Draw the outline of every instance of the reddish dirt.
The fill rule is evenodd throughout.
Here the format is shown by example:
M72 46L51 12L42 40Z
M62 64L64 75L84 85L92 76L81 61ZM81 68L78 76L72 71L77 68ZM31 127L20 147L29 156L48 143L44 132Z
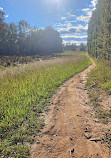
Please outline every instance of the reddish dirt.
M30 158L111 158L111 154L109 149L106 144L102 143L101 138L102 138L104 134L104 130L108 130L111 126L109 128L109 125L104 125L94 118L94 113L93 109L89 104L87 93L87 90L85 90L85 83L87 78L87 74L95 67L95 63L93 61L93 64L87 68L87 69L80 73L76 75L62 85L56 95L53 97L49 112L45 115L45 123L46 123L45 127L42 131L42 135L38 137L37 136L36 142L32 147L30 154ZM92 139L93 141L90 140Z

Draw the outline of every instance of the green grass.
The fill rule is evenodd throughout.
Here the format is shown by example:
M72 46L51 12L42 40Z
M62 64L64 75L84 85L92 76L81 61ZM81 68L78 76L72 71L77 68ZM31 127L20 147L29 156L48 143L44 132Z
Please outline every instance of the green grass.
M90 74L90 78L92 78L92 81L90 81L92 85L93 83L96 85L93 85L101 88L105 90L110 94L111 94L111 67L103 62L104 63L101 62L99 63L98 63L96 68L93 70L92 71Z
M88 94L90 99L90 103L93 107L95 111L95 117L99 119L99 123L100 122L104 124L107 124L109 120L111 117L111 110L105 109L105 107L103 108L102 104L102 100L103 100L102 96L107 95L111 95L111 65L110 61L96 61L97 66L91 71L88 77L87 84L86 82L86 87L88 91ZM109 148L111 147L111 131L109 130L104 133L104 134L105 135L103 139L105 144L106 143Z
M102 100L101 96L103 93L107 93L107 95L110 95L111 93L111 66L110 62L106 61L98 61L97 64L96 68L94 68L91 72L88 77L89 77L87 81L86 86L87 87L90 99L91 102L96 112L96 117L97 117L102 121L100 122L107 123L107 121L110 116L111 119L111 111L106 110L102 109L101 104Z
M102 97L107 95L111 95L111 65L110 61L105 61L105 60L103 61L95 61L97 65L90 73L88 77L87 84L86 82L86 87L88 91L88 93L90 100L90 105L92 105L95 112L95 117L98 118L99 122L104 123L102 124L107 124L111 117L111 110L107 109L104 108L102 102L103 98ZM105 130L104 133L103 142L106 143L109 148L111 148L111 130L109 129L110 130Z
M34 137L39 133L41 129L44 125L44 121L40 117L40 113L42 113L50 102L50 99L55 92L61 84L70 78L77 73L83 70L91 64L91 62L86 56L75 53L70 56L59 58L51 60L26 64L20 66L7 68L6 70L0 72L0 157L15 157L19 158L24 157L28 157L29 153L29 148L25 145L27 142L32 143L34 142Z

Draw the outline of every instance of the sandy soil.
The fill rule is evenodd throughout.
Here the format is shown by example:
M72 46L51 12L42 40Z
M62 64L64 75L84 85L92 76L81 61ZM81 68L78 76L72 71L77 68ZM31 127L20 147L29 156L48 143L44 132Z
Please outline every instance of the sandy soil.
M32 147L30 158L111 158L111 152L109 148L108 148L106 144L102 143L102 139L104 135L104 131L111 129L111 126L102 124L96 119L94 117L94 113L93 109L89 104L87 92L84 87L87 78L87 74L95 67L95 63L93 62L94 63L90 66L84 71L76 75L62 85L56 95L53 97L49 112L44 115L45 119L45 123L46 123L45 127L42 131L42 135L36 138L36 142Z

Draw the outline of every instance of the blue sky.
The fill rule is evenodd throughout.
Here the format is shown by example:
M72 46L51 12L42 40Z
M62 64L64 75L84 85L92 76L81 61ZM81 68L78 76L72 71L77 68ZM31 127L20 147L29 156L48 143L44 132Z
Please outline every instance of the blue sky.
M14 22L16 23L23 19L24 20L28 21L28 22L31 26L35 26L39 28L45 28L46 26L50 26L54 27L54 29L58 30L60 33L64 43L66 43L70 41L70 43L76 43L77 45L81 43L81 42L85 44L87 40L87 36L88 22L91 16L92 12L95 8L95 6L97 2L97 0L0 0L0 10L2 10L5 12L6 16L5 15L5 20L7 23Z

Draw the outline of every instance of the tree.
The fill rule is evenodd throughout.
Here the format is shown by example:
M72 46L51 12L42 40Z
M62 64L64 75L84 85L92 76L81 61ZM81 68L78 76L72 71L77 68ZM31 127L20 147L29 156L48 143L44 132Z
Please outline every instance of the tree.
M18 32L18 39L19 51L20 55L26 55L28 50L27 49L27 45L26 40L27 42L27 37L28 31L30 27L28 23L26 21L22 20L19 22L18 29L19 27Z
M96 9L93 13L91 18L89 22L88 29L88 43L87 45L89 54L97 58L104 58L109 60L111 57L111 0L98 0L98 5L97 3Z
M86 51L86 47L82 42L79 47L80 49L80 51Z
M1 12L0 17L0 29L1 27L0 34L0 55L35 55L40 54L57 53L62 51L62 40L58 31L55 30L51 27L49 26L45 28L47 29L41 29L35 28L37 27L31 28L30 26L26 21L22 20L16 25L13 23L8 24L4 23L4 14L5 13Z

